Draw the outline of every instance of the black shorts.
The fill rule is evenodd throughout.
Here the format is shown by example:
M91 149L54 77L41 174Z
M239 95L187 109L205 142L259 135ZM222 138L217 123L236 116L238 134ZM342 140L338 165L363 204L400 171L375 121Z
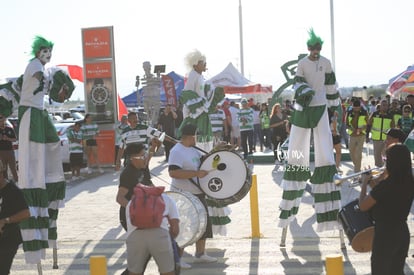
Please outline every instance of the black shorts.
M83 153L70 153L70 163L71 167L81 167L83 163Z
M198 197L204 206L207 212L207 223L205 232L201 237L201 238L199 239L204 240L208 238L212 238L213 236L212 228L212 224L209 216L208 213L207 203L205 199L205 194L193 194L197 197Z
M332 135L333 145L336 145L341 143L341 136L339 135L335 135L337 136Z
M86 141L86 145L89 146L97 146L97 142L96 139L89 139L87 140Z

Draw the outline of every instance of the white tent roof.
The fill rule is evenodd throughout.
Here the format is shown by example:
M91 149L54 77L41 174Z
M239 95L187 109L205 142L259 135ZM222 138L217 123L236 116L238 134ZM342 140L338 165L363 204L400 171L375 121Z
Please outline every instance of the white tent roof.
M224 70L218 74L206 81L206 83L207 83L215 87L234 86L242 86L249 85L253 84L253 83L242 75L234 66L231 62L230 62Z

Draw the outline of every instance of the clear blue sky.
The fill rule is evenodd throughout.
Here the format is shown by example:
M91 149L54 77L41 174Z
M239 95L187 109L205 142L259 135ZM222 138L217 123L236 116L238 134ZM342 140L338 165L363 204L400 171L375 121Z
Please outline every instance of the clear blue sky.
M174 71L182 75L187 73L184 63L184 56L195 47L207 55L208 70L205 74L207 79L219 73L230 62L240 69L239 16L239 0L212 0L208 1L192 0L150 0L144 1L130 0L114 1L92 0L52 1L13 0L3 2L0 20L3 40L1 46L5 53L0 74L1 78L21 75L29 59L30 46L35 35L39 34L55 43L51 64L65 63L83 66L81 42L81 28L104 26L114 26L116 58L117 89L122 97L134 91L135 75L143 75L142 62L149 60L153 65L166 64L167 72ZM414 33L411 28L411 20L414 4L412 0L377 1L371 0L334 0L335 38L335 64L339 87L366 86L388 83L389 79L413 63ZM330 0L294 0L286 1L264 0L242 0L243 14L244 64L245 76L254 82L273 85L274 91L285 81L279 66L297 57L299 53L306 53L307 30L312 26L325 43L321 54L331 59ZM77 89L72 99L83 98L83 85L76 81Z

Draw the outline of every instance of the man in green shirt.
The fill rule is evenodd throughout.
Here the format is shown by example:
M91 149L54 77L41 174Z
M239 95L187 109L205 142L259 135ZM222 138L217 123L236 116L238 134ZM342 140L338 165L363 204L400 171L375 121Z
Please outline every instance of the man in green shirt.
M241 144L243 149L244 154L244 158L246 159L248 154L252 154L253 152L253 118L254 114L253 109L248 106L248 101L244 97L241 101L241 103L242 107L238 113L238 118L240 125ZM247 144L248 141L248 146Z

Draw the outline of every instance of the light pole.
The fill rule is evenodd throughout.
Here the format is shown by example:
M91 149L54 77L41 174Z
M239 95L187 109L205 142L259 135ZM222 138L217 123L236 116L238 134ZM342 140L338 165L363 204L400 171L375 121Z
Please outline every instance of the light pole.
M239 27L240 45L240 65L241 73L244 77L244 61L243 44L243 34L242 17L242 7L241 0L239 0Z
M335 69L335 46L334 29L334 13L333 0L330 0L330 9L331 33L331 49L332 63L332 67L333 71L337 71Z

